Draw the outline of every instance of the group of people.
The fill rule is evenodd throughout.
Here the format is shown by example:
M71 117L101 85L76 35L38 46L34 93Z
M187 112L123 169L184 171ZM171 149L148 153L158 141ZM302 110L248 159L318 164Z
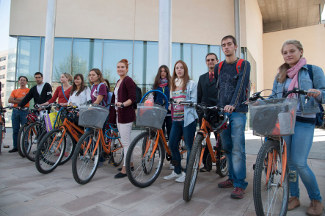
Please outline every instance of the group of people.
M169 141L168 145L171 149L173 170L171 174L163 178L167 180L175 179L176 182L184 182L186 174L182 171L180 163L181 159L178 147L179 142L183 136L189 156L194 139L196 128L202 117L197 115L196 110L192 107L181 105L180 101L189 101L206 104L210 106L218 105L223 108L229 119L229 126L220 134L222 146L226 153L229 170L229 179L218 184L218 188L234 188L230 197L237 199L243 198L247 186L246 175L245 130L248 107L245 102L249 98L250 76L250 62L236 58L237 42L233 36L227 35L221 41L222 50L226 58L224 62L219 62L217 55L213 53L207 53L205 60L209 71L199 77L198 84L190 79L188 68L185 62L180 60L175 63L172 75L166 65L160 66L154 81L153 89L157 89L164 93L168 99L173 98L175 103L169 106L167 115L163 124L163 128ZM290 171L290 196L288 211L300 207L299 196L299 176L303 182L308 192L311 203L306 213L310 215L320 215L324 208L321 201L320 191L314 174L307 163L308 154L312 145L316 114L319 110L318 104L325 104L325 77L322 69L314 65L308 66L303 55L303 48L300 42L295 40L289 40L284 43L281 50L284 62L280 67L274 82L271 98L281 98L286 92L296 88L308 91L309 100L305 100L304 96L290 95L299 99L296 115L295 134L284 137L288 150L288 163ZM18 78L20 88L13 91L9 99L15 108L12 115L14 148L10 152L17 151L17 136L19 128L26 120L28 103L33 97L36 104L44 105L56 101L62 105L73 104L80 106L90 100L95 104L106 106L110 101L117 106L110 106L110 112L107 122L116 123L120 133L125 155L130 144L132 124L136 117L134 104L136 100L136 85L128 73L128 62L125 58L117 63L117 73L120 78L117 82L111 97L109 83L104 81L103 75L99 69L91 69L88 78L92 88L87 87L82 74L75 74L71 87L72 76L68 74L62 74L60 80L62 85L57 88L53 96L50 84L43 82L42 74L38 72L34 75L37 85L29 90L26 86L28 79L24 75ZM168 103L162 95L154 94L154 102L158 104ZM126 178L125 161L115 178ZM200 171L209 171L205 165ZM311 72L314 77L309 77Z

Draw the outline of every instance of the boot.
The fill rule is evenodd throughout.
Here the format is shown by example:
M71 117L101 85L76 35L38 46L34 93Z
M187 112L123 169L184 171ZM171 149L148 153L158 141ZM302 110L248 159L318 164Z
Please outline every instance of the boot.
M310 205L308 209L307 210L306 214L312 216L319 216L323 213L324 207L323 205L320 201L316 200L312 200Z

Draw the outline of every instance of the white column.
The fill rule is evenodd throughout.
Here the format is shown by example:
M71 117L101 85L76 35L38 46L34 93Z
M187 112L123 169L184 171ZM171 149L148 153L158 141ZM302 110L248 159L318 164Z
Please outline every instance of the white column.
M171 65L171 14L171 0L159 0L159 39L158 43L159 51L159 66L165 64L163 65L167 65L170 69Z
M55 30L56 10L56 0L48 0L47 11L46 24L45 43L44 56L43 73L44 77L44 81L50 83L52 82L52 75L53 55L54 42Z
M235 23L235 39L236 37L238 47L237 50L236 55L237 53L237 57L240 57L241 44L240 31L240 4L239 0L234 0L234 7Z

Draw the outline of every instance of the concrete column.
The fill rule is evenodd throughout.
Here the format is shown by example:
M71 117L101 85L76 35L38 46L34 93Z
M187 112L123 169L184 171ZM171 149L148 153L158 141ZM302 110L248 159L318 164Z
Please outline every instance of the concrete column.
M52 77L53 59L54 39L55 34L55 30L56 10L56 0L48 0L47 10L46 25L45 43L44 56L43 72L44 78L44 82L52 83Z
M240 57L241 44L240 31L240 3L239 1L241 0L234 0L234 7L235 23L235 39L236 37L238 47L237 50L236 55L237 53L237 57Z
M159 0L159 39L158 43L159 53L159 66L163 64L168 66L170 69L171 65L171 14L171 0Z

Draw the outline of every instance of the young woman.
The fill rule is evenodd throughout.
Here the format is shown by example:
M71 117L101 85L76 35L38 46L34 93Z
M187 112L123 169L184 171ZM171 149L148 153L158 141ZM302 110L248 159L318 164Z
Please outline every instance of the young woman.
M324 207L321 202L322 198L320 192L314 173L307 164L307 160L313 141L316 113L319 112L319 104L325 104L325 77L321 68L313 65L306 65L307 61L303 56L303 48L300 42L296 40L289 40L284 43L281 50L284 62L279 68L279 71L274 81L271 98L281 98L284 92L297 88L308 91L308 101L305 96L293 94L288 96L298 98L298 103L296 115L295 133L293 135L284 137L287 145L287 151L290 181L289 184L291 198L289 199L288 210L292 210L300 206L299 197L299 176L307 190L311 203L307 211L307 215L321 215Z
M99 69L95 68L94 68L90 70L88 77L91 85L92 85L91 92L91 100L93 104L99 104L97 105L107 106L107 102L108 92L107 87L104 82L104 79L102 73Z
M170 134L169 145L172 155L172 163L174 166L174 171L169 175L164 177L165 180L175 179L176 177L176 182L185 182L185 173L181 169L181 164L180 166L181 159L178 147L178 144L181 139L182 135L183 135L186 147L187 147L187 155L190 155L191 148L193 143L196 129L197 119L198 117L195 108L181 105L177 104L182 101L188 101L197 102L197 87L196 83L189 78L188 69L186 64L182 60L178 60L175 65L171 83L171 97L175 100L176 104L172 105L172 126Z
M75 105L79 107L81 105L85 104L89 101L91 100L90 93L90 89L86 86L84 82L84 78L82 74L76 74L74 77L74 79L72 87L70 94L70 97L68 103L70 105Z
M67 105L69 100L71 88L70 82L72 81L72 77L71 75L67 73L63 73L60 77L61 86L57 87L51 99L44 103L39 105L49 105L47 104L54 103L58 98L58 103L63 106Z
M112 123L117 123L117 126L120 133L121 139L122 144L124 149L124 157L127 153L128 147L131 141L131 134L132 124L135 119L135 111L133 107L133 103L135 103L136 99L136 86L133 80L127 75L128 71L128 61L125 59L123 59L118 62L117 67L117 73L120 77L116 84L112 98L111 103L115 103L116 107L110 107L109 122ZM122 168L119 173L115 175L115 178L122 178L127 176L125 166L125 157L124 158L124 163Z
M159 67L158 72L155 78L153 89L162 91L167 96L168 100L169 101L165 101L165 97L161 94L159 93L155 93L154 98L154 102L158 104L163 105L169 102L170 96L170 88L171 78L169 68L165 65L163 65ZM171 116L171 113L168 109L168 112L163 124L162 128L164 132L164 135L167 131L167 136L169 140L172 122Z

